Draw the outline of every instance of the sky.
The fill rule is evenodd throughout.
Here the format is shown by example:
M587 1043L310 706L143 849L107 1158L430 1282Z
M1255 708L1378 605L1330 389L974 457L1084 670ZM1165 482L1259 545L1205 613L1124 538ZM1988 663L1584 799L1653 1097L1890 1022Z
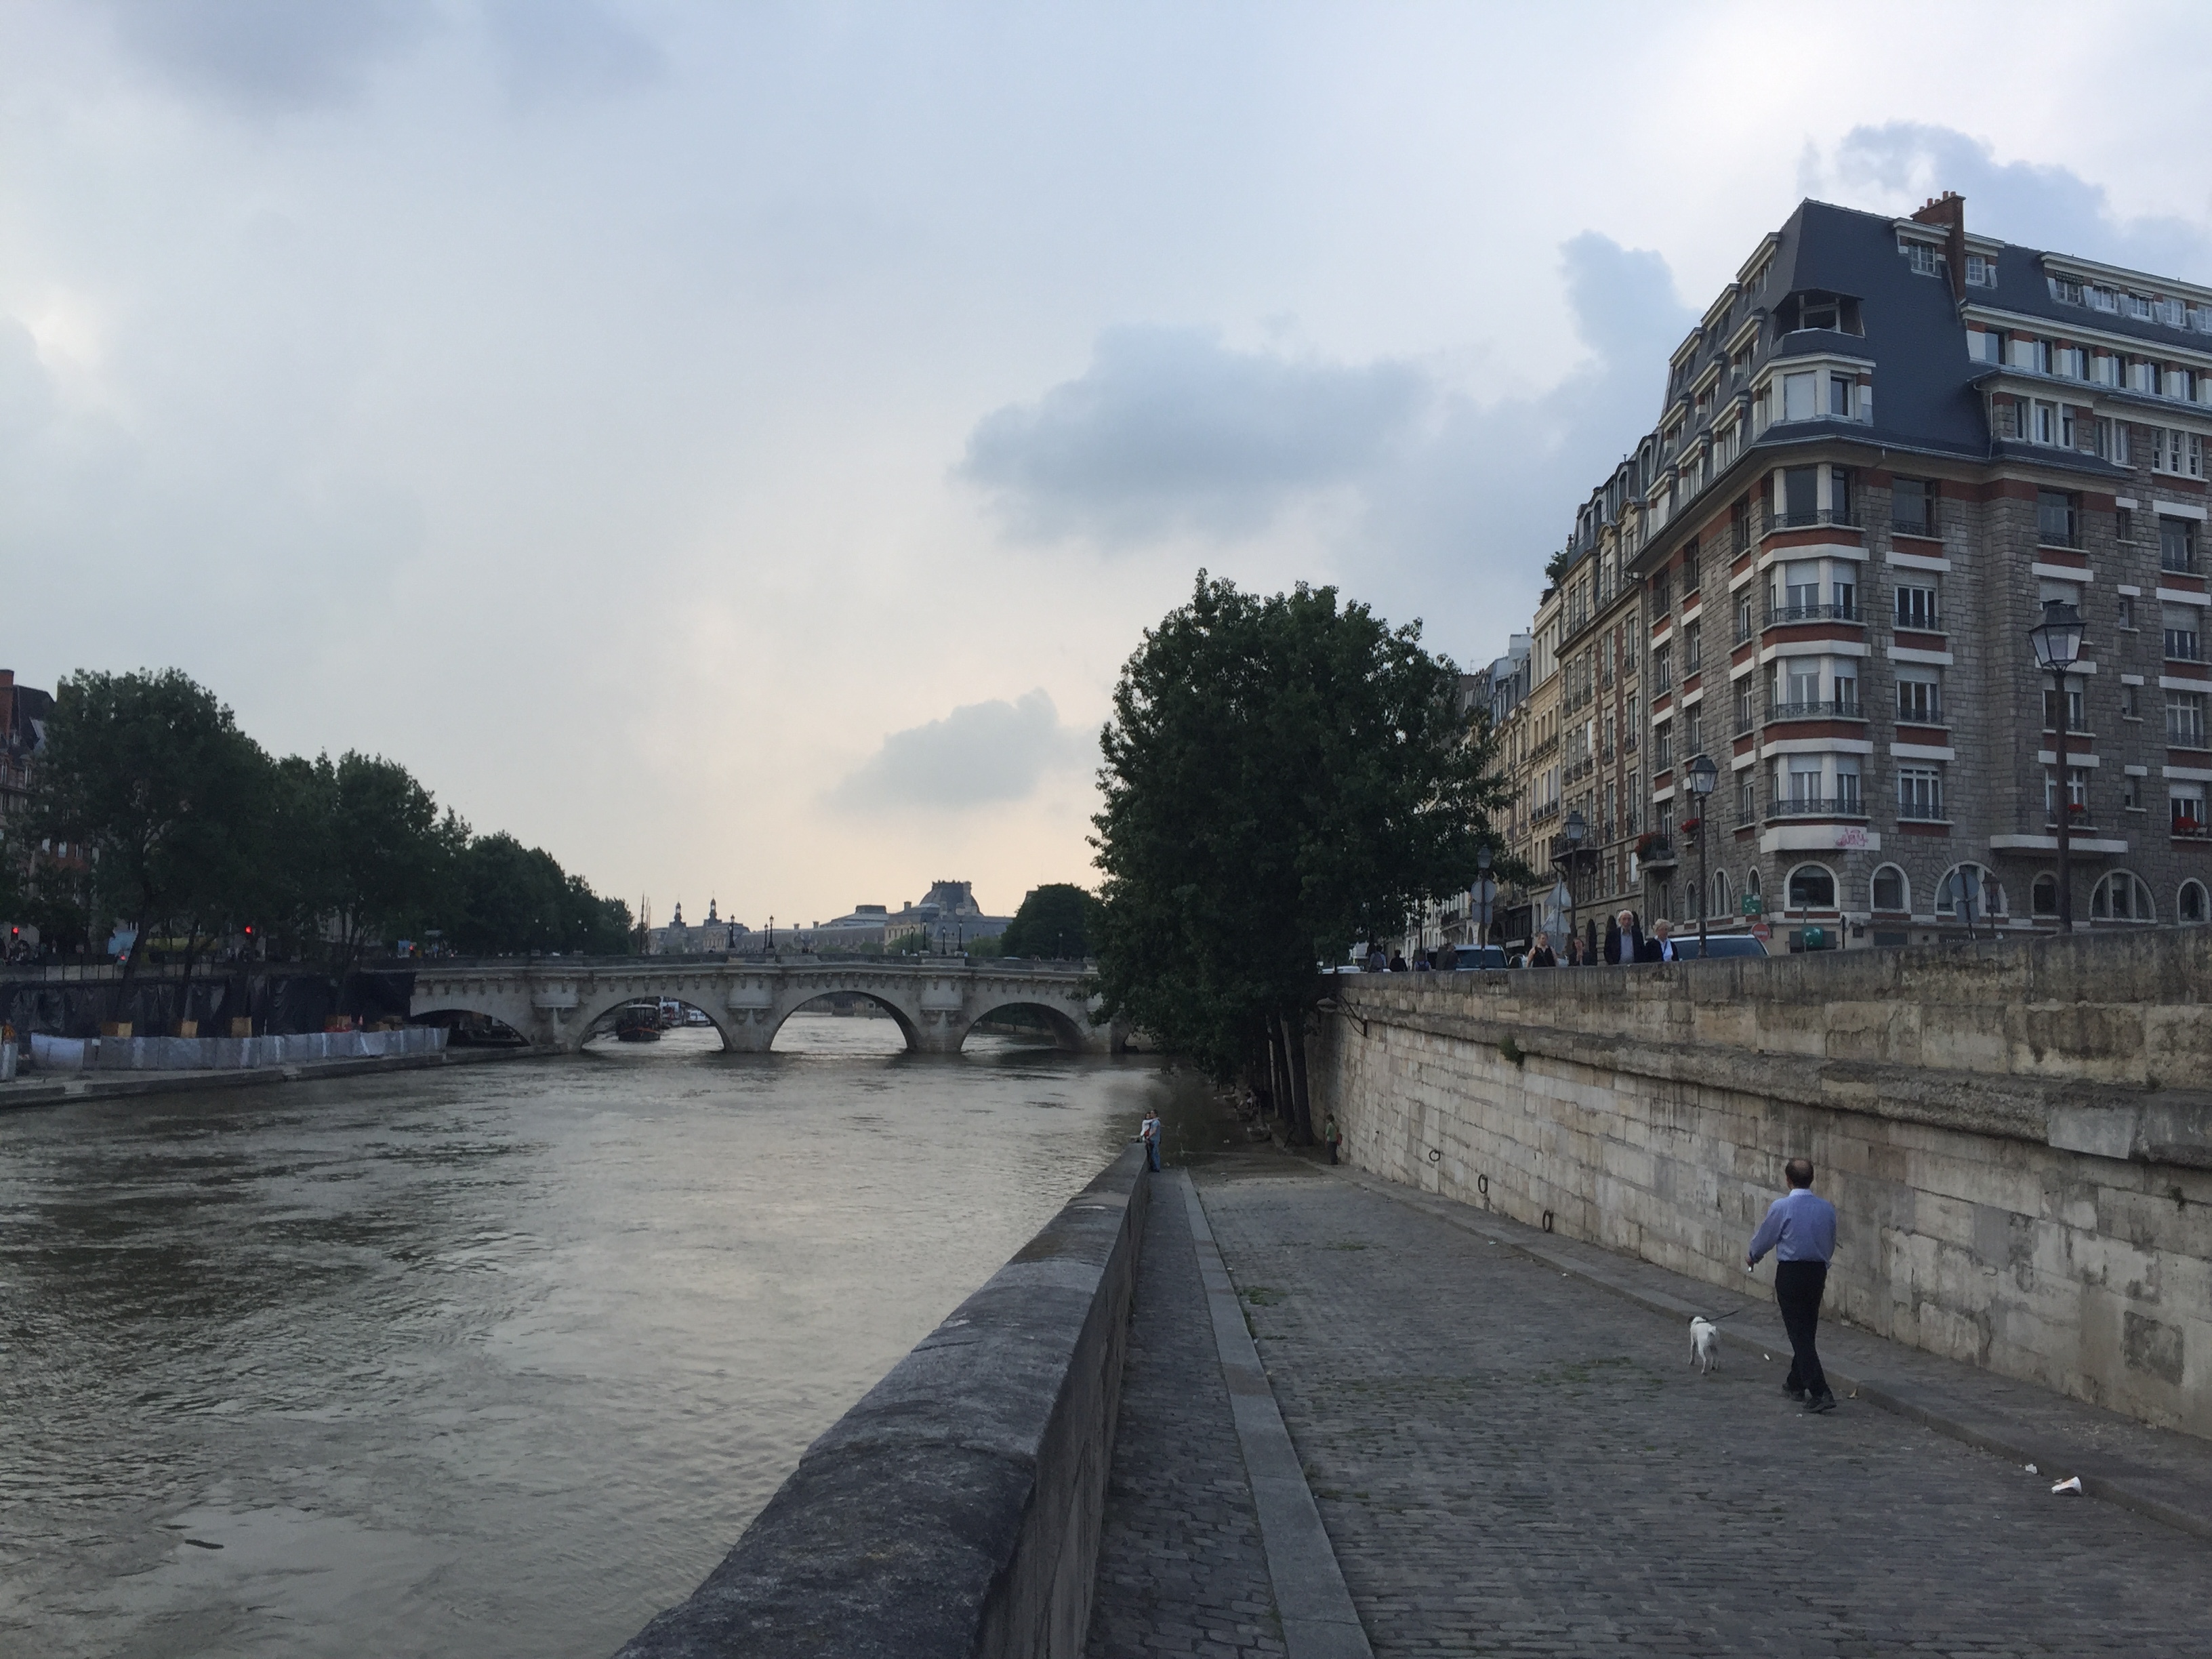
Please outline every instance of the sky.
M1204 568L1260 589L1331 582L1466 665L1487 662L1526 620L1577 502L1656 418L1666 356L1757 242L1806 195L1889 213L1956 189L1977 232L2212 282L2212 181L2194 165L2212 88L2156 69L2212 50L2212 8L1899 6L1626 5L690 3L641 0L0 0L0 665L46 688L72 670L179 666L215 690L272 752L361 750L398 757L481 832L506 829L633 905L811 922L961 878L1000 914L1042 881L1089 883L1097 740L1120 665Z

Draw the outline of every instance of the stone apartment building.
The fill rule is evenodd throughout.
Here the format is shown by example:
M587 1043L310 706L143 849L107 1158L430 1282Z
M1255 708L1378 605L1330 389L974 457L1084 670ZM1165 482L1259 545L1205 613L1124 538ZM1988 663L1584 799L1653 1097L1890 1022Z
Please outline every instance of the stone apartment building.
M1561 799L1589 825L1577 901L1742 928L1753 897L1781 948L1813 925L1830 944L1887 944L1962 933L1961 897L1977 930L2049 929L2057 919L2057 813L2069 814L2077 927L2212 920L2205 633L2206 440L2212 437L2212 289L2010 244L1966 228L1964 201L1949 194L1901 221L1808 201L1758 246L1671 357L1659 423L1579 510L1558 579ZM2080 661L2059 695L2036 664L2028 634L2053 599L2075 607L2087 629ZM1685 786L1687 763L1702 752L1720 775L1702 815Z

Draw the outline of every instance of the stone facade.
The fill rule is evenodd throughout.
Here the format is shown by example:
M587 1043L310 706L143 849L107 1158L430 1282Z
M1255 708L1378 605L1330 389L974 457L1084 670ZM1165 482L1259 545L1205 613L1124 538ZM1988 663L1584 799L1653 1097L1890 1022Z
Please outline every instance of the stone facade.
M1746 1286L1741 1252L1794 1154L1812 1157L1843 1224L1829 1305L1869 1330L2156 1423L2212 1436L2212 936L2191 929L2014 943L1572 972L1342 977L1311 1063L1316 1114L1334 1113L1352 1162L1380 1174L1734 1288Z

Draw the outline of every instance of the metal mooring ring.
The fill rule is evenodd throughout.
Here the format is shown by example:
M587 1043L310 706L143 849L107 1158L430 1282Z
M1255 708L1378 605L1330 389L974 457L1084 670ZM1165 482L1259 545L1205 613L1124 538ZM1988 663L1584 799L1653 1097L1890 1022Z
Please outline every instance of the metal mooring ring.
M1442 1154L1440 1149L1430 1148L1427 1153L1428 1161L1433 1164L1440 1163Z
M1543 1231L1549 1233L1553 1231L1554 1215L1552 1211L1547 1210L1542 1212L1541 1227Z
M1486 1196L1489 1189L1489 1183L1486 1175L1478 1176L1477 1186L1479 1194Z

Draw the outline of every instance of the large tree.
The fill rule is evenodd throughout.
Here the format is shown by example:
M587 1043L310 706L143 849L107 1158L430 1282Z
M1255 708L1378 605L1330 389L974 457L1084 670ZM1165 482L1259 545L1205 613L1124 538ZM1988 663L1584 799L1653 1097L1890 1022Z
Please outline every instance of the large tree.
M1502 799L1483 709L1466 707L1455 665L1421 648L1419 623L1396 628L1325 586L1261 599L1200 573L1190 602L1166 617L1125 665L1103 739L1104 809L1094 819L1103 902L1092 941L1106 1013L1130 1020L1224 1080L1255 1062L1308 1136L1304 1041L1307 1016L1323 992L1316 963L1340 958L1351 943L1397 933L1422 899L1466 890L1485 843L1504 862L1489 815Z
M499 955L544 951L583 952L597 955L626 954L631 947L629 912L623 901L599 897L582 877L570 875L543 848L526 848L513 836L503 832L474 840L458 858L448 934L459 950L471 954Z
M1088 955L1097 900L1083 888L1071 884L1046 884L1028 892L1000 940L1000 949L1008 956L1080 958Z
M467 827L449 810L441 817L433 797L400 763L348 750L334 765L322 757L313 765L327 817L327 884L323 896L337 955L337 971L343 1008L351 969L368 944L392 939L421 925L443 908L454 860L469 838Z
M143 945L155 923L220 913L227 898L220 885L240 870L238 854L250 835L265 760L216 697L177 670L120 674L80 672L62 680L38 760L32 818L35 835L84 848L91 859L94 902L134 929ZM132 949L114 994L113 1017L121 1018L143 950Z

